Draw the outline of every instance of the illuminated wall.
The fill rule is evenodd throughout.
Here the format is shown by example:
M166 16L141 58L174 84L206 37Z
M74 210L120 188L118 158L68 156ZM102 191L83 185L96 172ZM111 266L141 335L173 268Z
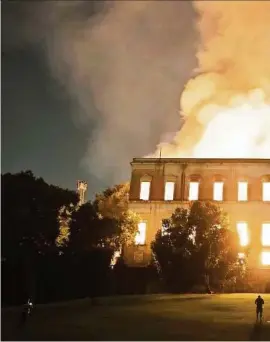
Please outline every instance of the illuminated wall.
M270 267L270 160L243 159L239 160L233 159L160 159L140 158L134 159L131 165L132 170L131 177L131 185L129 197L129 208L140 215L142 219L139 226L139 232L136 237L134 246L125 249L125 258L128 265L145 266L150 261L151 255L150 245L157 231L162 228L162 220L169 217L177 207L184 207L188 205L190 200L212 200L217 202L229 215L232 228L236 230L239 236L240 245L244 247L250 247L250 261L257 267ZM239 252L243 253L240 248Z

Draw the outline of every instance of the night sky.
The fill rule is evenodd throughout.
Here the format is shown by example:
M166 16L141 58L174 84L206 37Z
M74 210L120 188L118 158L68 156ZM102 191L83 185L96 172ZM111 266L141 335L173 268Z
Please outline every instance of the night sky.
M29 2L20 3L4 1L2 6L2 173L32 170L36 176L41 176L48 182L67 188L75 189L77 179L85 179L89 184L88 198L97 190L129 177L131 159L152 152L163 136L176 131L179 127L179 95L196 64L194 51L195 45L195 34L191 20L194 14L190 4L181 4L173 1L166 4L141 4L139 9L139 2L130 5L122 1L115 5L109 3L104 6L93 1L57 2L50 1L46 3L36 4ZM54 71L48 42L53 37L56 60L62 68L60 73ZM85 44L77 48L77 42L85 38ZM101 16L103 20L90 21ZM74 29L70 29L72 23Z

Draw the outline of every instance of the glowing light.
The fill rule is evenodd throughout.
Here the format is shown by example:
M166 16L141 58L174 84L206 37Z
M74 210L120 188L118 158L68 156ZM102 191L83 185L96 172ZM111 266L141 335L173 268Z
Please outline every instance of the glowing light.
M248 226L246 222L238 222L237 225L237 231L239 235L240 243L241 246L247 246L249 242L248 230Z
M240 259L244 259L245 257L245 253L241 252L238 253L238 258Z
M216 201L222 201L223 199L223 182L216 182L214 183L213 194L213 199Z
M145 244L146 236L146 222L140 222L138 225L138 231L135 237L135 244L138 245L143 245Z
M150 184L152 184L148 181L143 181L142 183L141 181L140 190L140 200L149 200L150 192Z
M173 182L166 182L165 185L165 194L164 199L167 200L173 200L174 196L174 191L175 183Z
M161 230L161 235L163 236L168 235L167 229L167 225L165 225L162 221Z
M215 113L214 117L206 127L205 131L200 141L194 149L194 155L199 157L207 155L207 157L216 158L220 157L227 158L244 158L253 157L264 158L269 156L269 148L267 152L267 142L269 145L269 138L264 128L269 127L269 105L265 104L258 99L258 103L256 103L257 99L253 102L252 96L255 92L245 99L240 98L235 98L235 103L231 102L227 108L221 108L217 105L213 109ZM238 101L243 101L243 103L238 105ZM265 138L260 140L261 137Z
M263 223L262 226L262 237L261 235L262 241L262 245L265 246L270 246L270 223Z
M268 133L270 128L270 106L265 100L266 95L263 89L254 89L245 94L224 94L225 98L228 95L227 102L225 105L220 105L218 100L213 102L206 102L203 106L199 106L195 114L202 127L202 134L194 134L194 125L188 118L182 129L175 136L172 143L161 143L153 156L157 157L161 146L163 157L174 158L178 157L195 158L270 158L270 137ZM187 92L189 92L190 100L194 102L196 95L193 91L187 91L192 89L193 79L186 88L188 90L184 92L182 98L186 97ZM202 76L201 82L197 83L201 91L207 86L207 80ZM182 108L188 117L189 109L182 101ZM188 137L193 136L192 143ZM222 95L222 90L220 89L219 95ZM194 110L195 106L189 111ZM212 99L207 93L207 96Z
M115 251L112 257L110 265L112 269L116 264L118 259L121 255L121 251Z
M238 182L238 201L247 201L248 197L248 183L246 182Z
M270 264L270 252L268 252L264 251L263 253L262 251L261 258L262 265L269 266Z
M270 182L263 182L263 201L270 201Z
M189 198L187 198L191 201L193 201L198 200L199 196L199 182L190 182L189 185Z
M193 232L189 234L189 239L193 242L191 243L195 244L196 238L196 231L193 231Z

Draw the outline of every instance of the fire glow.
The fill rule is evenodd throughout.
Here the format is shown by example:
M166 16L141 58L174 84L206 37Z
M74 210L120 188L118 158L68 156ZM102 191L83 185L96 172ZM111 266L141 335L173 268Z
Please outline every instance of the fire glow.
M180 104L181 112L185 119L185 124L175 136L172 143L160 143L154 155L156 158L162 149L162 157L179 158L185 157L198 158L270 158L270 51L268 39L270 28L270 3L259 1L250 2L204 1L194 1L193 5L199 14L199 20L197 24L201 41L197 54L198 64L198 75L188 82L181 96Z

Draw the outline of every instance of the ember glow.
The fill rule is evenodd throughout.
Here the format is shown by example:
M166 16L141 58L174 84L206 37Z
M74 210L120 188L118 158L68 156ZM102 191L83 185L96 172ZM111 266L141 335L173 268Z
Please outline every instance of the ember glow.
M161 143L153 156L158 157L161 148L163 157L239 158L270 158L270 46L269 42L270 26L270 3L262 1L245 2L239 1L195 1L193 4L199 15L197 26L202 40L197 54L198 64L198 74L188 82L181 96L180 105L182 114L185 118L185 123L183 127L175 136L171 143Z

